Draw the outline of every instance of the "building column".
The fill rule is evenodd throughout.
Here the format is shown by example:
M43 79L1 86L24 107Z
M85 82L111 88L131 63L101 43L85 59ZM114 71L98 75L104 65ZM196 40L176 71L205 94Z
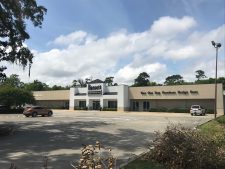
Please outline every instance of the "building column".
M75 88L70 88L70 95L69 104L69 108L70 110L74 110L74 100Z
M86 106L89 110L90 105L89 104L89 100L90 99L86 98Z
M104 102L103 98L100 98L100 107L103 108L104 106Z

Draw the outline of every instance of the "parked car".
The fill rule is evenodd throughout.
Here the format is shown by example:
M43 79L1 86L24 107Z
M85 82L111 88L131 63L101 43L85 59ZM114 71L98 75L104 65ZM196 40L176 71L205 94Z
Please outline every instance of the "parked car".
M47 107L37 106L32 106L30 107L26 107L23 112L23 114L27 117L31 116L34 117L39 116L37 115L47 116L51 116L53 115L53 111L50 109L45 108Z
M198 105L192 105L190 109L191 116L192 115L205 115L206 113L206 108L205 110L202 106Z

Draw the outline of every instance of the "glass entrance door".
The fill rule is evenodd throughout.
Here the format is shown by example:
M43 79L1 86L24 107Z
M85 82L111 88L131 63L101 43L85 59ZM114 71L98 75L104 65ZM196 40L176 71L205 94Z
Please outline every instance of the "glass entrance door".
M93 101L93 110L100 110L100 101Z
M132 110L135 111L139 111L139 102L137 101L133 101L132 104Z

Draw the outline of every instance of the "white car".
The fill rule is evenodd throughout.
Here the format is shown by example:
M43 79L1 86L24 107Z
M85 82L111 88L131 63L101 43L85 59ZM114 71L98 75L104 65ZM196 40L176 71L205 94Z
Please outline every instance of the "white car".
M192 115L205 115L206 113L206 109L205 109L199 105L192 105L190 109L191 116Z

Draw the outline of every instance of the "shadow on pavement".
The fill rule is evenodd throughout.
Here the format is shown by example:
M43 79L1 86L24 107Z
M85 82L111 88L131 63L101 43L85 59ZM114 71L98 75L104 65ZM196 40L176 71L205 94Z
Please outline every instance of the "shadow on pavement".
M0 138L0 168L9 168L10 163L15 163L19 169L38 169L43 167L43 160L44 156L48 156L49 159L48 164L56 169L71 169L69 162L79 160L82 144L95 144L96 140L99 140L103 145L111 147L113 152L117 157L117 152L120 152L118 162L120 163L130 154L145 147L146 143L154 137L154 133L149 133L138 131L131 129L118 129L117 133L113 134L105 132L99 132L97 129L93 131L85 130L88 128L106 127L111 124L103 122L93 121L63 122L50 123L46 122L46 123L35 121L30 122L3 123L7 125L14 125L16 128L14 134L12 135Z

